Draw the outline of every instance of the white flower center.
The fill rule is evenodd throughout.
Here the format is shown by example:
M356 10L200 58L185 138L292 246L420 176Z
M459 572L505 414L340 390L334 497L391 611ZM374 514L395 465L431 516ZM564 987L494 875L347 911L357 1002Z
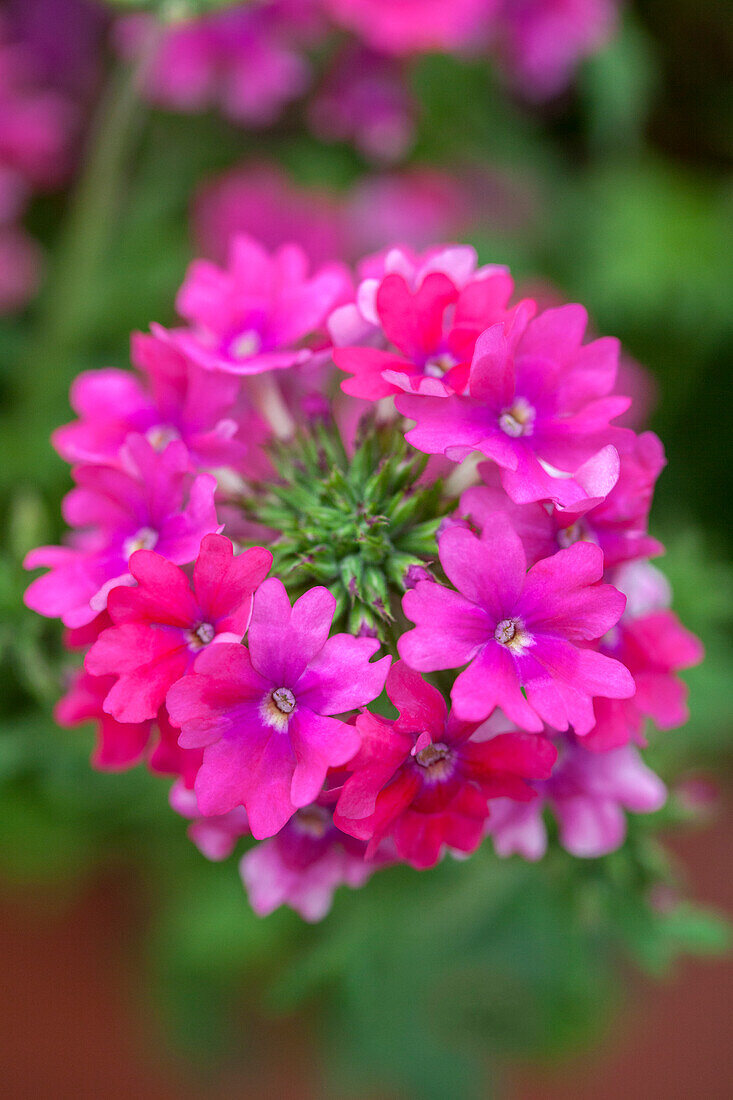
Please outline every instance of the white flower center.
M414 755L415 762L425 771L424 778L432 782L440 781L449 777L453 770L453 757L450 749L446 744L438 742L428 744Z
M423 369L424 374L431 377L442 378L443 375L455 366L455 359L449 353L444 353L432 357L425 362Z
M286 731L290 717L296 708L296 698L291 689L283 686L268 692L264 697L260 706L260 714L265 723L281 731Z
M126 559L129 559L132 554L140 549L153 549L157 543L159 537L158 532L149 527L141 527L134 535L127 538L123 544L123 553Z
M233 339L229 346L229 352L233 359L246 359L258 353L262 346L262 340L260 334L254 330L245 330Z
M497 643L511 650L517 655L522 655L535 641L519 617L504 619L498 623L494 632L494 638Z
M147 430L146 437L155 451L162 452L169 443L180 438L180 434L174 427L166 425L157 425Z
M536 410L525 398L518 397L511 406L503 411L499 417L499 427L504 433L513 438L532 435L534 428L534 424L536 416Z
M203 622L187 632L186 636L188 645L190 649L197 650L202 648L212 642L216 633L215 628L211 623Z

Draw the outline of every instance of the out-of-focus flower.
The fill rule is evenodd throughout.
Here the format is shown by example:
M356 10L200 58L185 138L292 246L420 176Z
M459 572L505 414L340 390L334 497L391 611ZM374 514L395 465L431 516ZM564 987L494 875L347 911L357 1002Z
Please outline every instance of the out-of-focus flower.
M557 820L560 844L572 855L582 858L593 858L612 852L622 844L626 831L626 810L638 813L649 813L659 809L666 801L666 789L663 783L642 761L637 751L629 746L598 755L586 750L583 743L568 737L559 743L558 761L550 780L536 784L539 796L535 801L524 804L503 800L494 801L487 828L498 854L505 857L516 853L529 860L540 859L547 848L547 835L542 816L543 807L548 806Z
M412 149L417 107L408 90L404 73L399 63L365 49L346 51L330 70L326 82L311 101L309 108L310 125L316 135L327 141L351 141L370 161L389 164L404 159Z
M325 7L336 21L359 36L376 50L389 54L404 55L429 52L453 52L475 47L477 39L481 40L491 17L497 6L499 0L387 0L325 0Z

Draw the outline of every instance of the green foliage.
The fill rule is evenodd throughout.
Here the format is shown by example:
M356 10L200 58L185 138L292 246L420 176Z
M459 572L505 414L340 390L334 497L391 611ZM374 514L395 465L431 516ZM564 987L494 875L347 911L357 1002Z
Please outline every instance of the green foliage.
M374 417L365 417L358 426L354 454L348 454L338 429L314 423L311 428L300 431L296 439L271 449L272 458L280 479L257 486L241 503L254 521L281 532L272 545L274 571L296 595L315 583L325 585L337 598L334 624L355 633L364 628L375 630L382 639L391 638L390 626L399 614L400 600L405 590L404 576L410 567L431 564L436 552L435 534L441 518L454 504L443 496L440 481L424 486L418 484L428 460L405 443L403 431L393 425L380 425Z

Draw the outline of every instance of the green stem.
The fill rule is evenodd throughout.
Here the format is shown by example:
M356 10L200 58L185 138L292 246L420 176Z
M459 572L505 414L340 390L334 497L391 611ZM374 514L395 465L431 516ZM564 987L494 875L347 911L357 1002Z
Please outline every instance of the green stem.
M74 357L85 344L87 314L97 275L115 228L127 163L141 129L144 115L138 93L157 45L160 28L156 25L152 30L135 67L121 67L113 73L97 109L81 174L71 200L55 251L55 257L40 304L36 330L24 357L28 365L24 396L37 418L46 422L65 392Z

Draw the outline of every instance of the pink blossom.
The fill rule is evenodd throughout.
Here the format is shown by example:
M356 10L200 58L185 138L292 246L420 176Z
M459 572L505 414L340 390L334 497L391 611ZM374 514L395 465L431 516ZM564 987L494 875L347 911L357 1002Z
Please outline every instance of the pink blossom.
M626 561L657 555L663 551L661 544L646 532L655 482L666 461L661 442L653 432L646 432L639 436L628 435L618 440L619 462L619 478L606 498L584 513L555 507L549 509L540 502L516 504L503 491L498 467L488 463L480 465L479 471L485 480L485 485L469 487L461 497L459 512L481 530L497 511L505 511L523 542L529 565L579 540L593 541L603 549L606 569Z
M353 888L361 887L373 872L375 865L364 860L365 845L342 833L334 826L331 811L324 806L313 804L297 811L277 835L255 846L241 858L240 871L252 907L259 916L266 916L281 905L287 905L309 922L320 921L330 910L335 889L343 884Z
M565 738L559 743L560 754L551 778L536 785L539 795L537 800L523 805L503 799L492 804L492 814L487 826L498 855L505 856L517 853L530 860L540 859L547 847L547 835L542 816L543 807L548 806L558 821L560 844L574 856L584 858L599 857L617 849L623 842L626 831L625 809L638 813L655 812L665 803L666 795L665 784L643 763L636 749L625 747L601 754L589 753L582 744L571 738Z
M234 122L250 126L265 126L276 120L286 104L304 93L310 80L310 68L302 53L302 46L312 33L312 4L307 0L271 0L265 4L246 3L169 27L156 51L146 82L147 95L153 101L180 111L201 112L216 104ZM122 55L132 58L139 56L154 26L153 17L135 14L117 22L116 43Z
M531 321L531 311L521 304L510 323L491 325L477 340L465 394L422 396L401 395L396 399L399 412L417 422L406 437L418 450L459 460L477 449L500 465L503 487L515 503L549 499L567 509L584 510L605 498L618 479L619 462L614 443L622 444L627 430L610 427L610 421L628 407L628 397L610 396L615 380L618 356L618 341L606 337L581 345L588 318L583 306L573 305L547 310Z
M189 837L205 857L213 861L222 861L230 856L240 838L249 835L249 825L246 812L243 807L237 807L225 814L206 817L202 816L199 810L195 792L187 786L183 780L178 780L172 786L169 797L171 807L182 816L193 820L187 831Z
M331 67L324 85L310 103L308 114L310 125L316 135L326 141L352 141L359 151L371 161L386 164L404 159L409 153L414 142L415 119L417 107L408 89L406 75L398 62L366 49L352 48L344 52Z
M280 168L273 164L248 162L240 167L234 168L204 188L196 198L193 211L194 233L202 254L218 263L226 262L231 237L245 233L259 241L270 251L293 241L302 247L313 263L320 265L339 259L348 251L346 240L347 229L342 206L330 190L296 186Z
M238 375L250 375L305 363L312 353L305 341L319 334L331 309L348 296L350 283L346 270L338 265L326 266L309 278L307 257L298 245L284 245L270 255L252 238L240 234L231 241L229 267L225 270L208 261L198 260L191 265L177 299L177 311L193 327L174 331L175 342L193 361L210 370L217 369Z
M160 449L173 439L180 439L186 444L193 466L213 468L229 466L242 472L261 473L263 469L256 445L267 438L267 428L240 400L240 381L235 377L219 372L212 375L183 353L165 329L154 324L151 335L137 333L132 336L131 359L143 378L129 372L110 368L81 373L72 385L70 399L79 420L55 430L52 439L57 450L68 462L119 463L122 446L130 433L144 434L155 449Z
M512 82L524 97L536 100L544 100L561 92L569 84L579 61L601 48L613 32L618 6L616 0L501 0L495 28L499 49Z
M332 716L369 703L382 689L390 658L368 663L379 646L378 640L341 634L328 637L336 601L325 588L312 588L291 607L283 584L273 577L257 590L248 637L249 647L224 643L207 648L198 658L195 670L172 687L167 700L173 722L182 728L180 744L185 747L204 747L204 759L194 787L203 814L222 814L241 804L246 807L253 835L259 839L276 834L297 809L307 805L319 795L328 768L342 765L356 753L360 741L354 727Z
M644 728L645 720L650 717L660 729L670 729L684 724L688 718L686 703L687 687L674 673L700 663L705 653L699 640L681 625L676 615L670 611L655 611L634 619L624 615L618 625L602 642L601 651L622 662L630 671L636 684L636 694L630 699L597 699L594 707L596 723L583 742L590 750L603 753L632 741L645 746Z
M372 48L385 53L402 55L430 52L452 52L474 45L477 38L485 34L485 28L497 5L498 0L388 0L325 0L325 7L335 21L362 37Z
M184 564L195 559L202 537L219 529L214 503L215 479L206 473L191 478L189 455L182 441L173 441L160 453L142 436L130 435L125 445L124 468L96 465L81 465L72 470L76 486L63 501L64 518L76 530L69 545L40 547L30 552L23 563L28 570L47 565L51 571L33 581L25 593L26 606L48 617L59 617L71 629L89 623L106 607L108 592L118 584L133 584L127 563L137 549L150 548L176 564Z
M103 706L106 695L114 684L114 676L95 677L82 668L74 674L68 689L58 702L54 712L56 723L66 728L92 722L96 723L97 741L92 757L93 766L102 770L117 770L129 768L143 760L150 741L153 724L152 720L132 723L121 723L104 711Z
M336 346L334 360L339 368L354 376L341 384L345 393L373 400L401 391L443 398L464 389L477 337L487 326L511 317L507 304L513 290L513 282L506 268L493 266L477 269L475 252L471 247L459 246L431 250L418 258L399 248L388 252L379 263L376 276L370 272L358 288L355 302L334 311L329 321L329 330Z
M140 549L129 560L129 570L137 587L120 586L109 593L108 613L114 625L103 631L86 656L85 667L95 676L114 676L115 681L105 700L105 709L119 721L135 722L154 717L164 703L169 688L191 669L198 655L210 644L242 640L252 612L253 594L272 566L272 554L259 546L234 557L232 543L221 534L209 534L203 539L190 582L184 571L154 551Z
M549 778L556 751L547 739L524 733L506 733L484 740L471 740L478 724L464 722L448 711L442 694L401 662L394 664L387 678L387 692L400 716L393 722L367 712L358 716L356 724L363 744L347 769L353 773L342 788L334 820L341 829L370 843L366 853L368 859L385 837L393 838L398 856L420 870L435 865L446 847L469 854L480 844L488 811L487 800L502 797L525 800L535 797L526 780Z
M626 598L611 585L599 583L603 575L603 554L597 546L580 542L536 563L526 573L526 553L506 514L498 513L479 538L469 530L454 525L439 538L440 565L458 592L433 582L421 581L403 597L403 612L417 627L401 637L398 646L401 657L412 667L424 672L468 665L456 678L451 695L458 716L467 721L483 721L498 706L521 728L541 732L545 723L560 731L572 725L578 734L588 733L594 723L592 698L628 698L634 694L634 680L623 664L589 647L619 621Z

